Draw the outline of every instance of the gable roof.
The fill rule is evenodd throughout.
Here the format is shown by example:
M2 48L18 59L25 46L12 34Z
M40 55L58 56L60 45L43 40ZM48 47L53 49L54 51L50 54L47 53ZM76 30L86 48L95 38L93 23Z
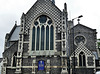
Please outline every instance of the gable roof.
M61 13L61 10L50 0L45 1L47 0L37 0L32 7L28 10L26 14L27 14L38 4L36 3L43 2L41 3L46 2L48 1L49 3L50 4L57 8Z
M80 24L75 25L73 28L78 27L76 26L81 26L85 28L89 29L93 31L96 31L96 29L93 29L84 25Z
M57 25L61 26L61 21L62 23L61 18L61 16L63 12L50 0L37 0L35 3L28 11L24 16L25 16L24 21L25 19L25 26L29 26L27 27L25 27L24 30L27 30L27 32L23 32L26 34L28 33L28 30L26 29L29 29L32 25L32 24L36 18L42 15L46 15L47 16L53 20L53 24L54 22L56 26ZM60 29L59 31L61 31ZM60 28L60 27L59 26L59 28Z
M28 11L25 15L27 16L25 16L26 20L26 23L32 21L33 21L34 18L36 18L41 15L47 15L51 18L57 21L57 19L58 19L62 18L60 16L62 12L51 0L37 0L35 3Z
M17 24L15 24L11 31L9 32L11 33L7 33L6 36L7 37L8 36L7 40L10 41L17 41L19 38L20 26L21 25L17 26Z

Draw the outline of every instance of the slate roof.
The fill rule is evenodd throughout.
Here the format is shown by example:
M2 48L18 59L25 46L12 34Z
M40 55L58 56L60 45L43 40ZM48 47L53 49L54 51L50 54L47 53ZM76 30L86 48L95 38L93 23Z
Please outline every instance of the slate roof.
M0 64L2 62L3 58L0 58Z
M77 26L81 26L87 28L91 30L96 31L96 29L93 29L82 24L78 24L73 27L73 28Z
M98 53L94 51L93 53L95 56L96 61L98 58Z
M11 36L9 41L17 41L19 38L20 26L17 26L13 32Z

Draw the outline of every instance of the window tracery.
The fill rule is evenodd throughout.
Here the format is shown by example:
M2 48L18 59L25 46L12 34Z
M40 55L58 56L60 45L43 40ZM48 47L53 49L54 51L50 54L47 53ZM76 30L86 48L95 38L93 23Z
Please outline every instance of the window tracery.
M79 57L79 66L86 66L85 55L83 52L80 52Z
M42 15L38 17L34 22L34 23L32 31L32 51L46 50L53 50L54 48L54 28L52 18L51 20L48 16L44 15Z

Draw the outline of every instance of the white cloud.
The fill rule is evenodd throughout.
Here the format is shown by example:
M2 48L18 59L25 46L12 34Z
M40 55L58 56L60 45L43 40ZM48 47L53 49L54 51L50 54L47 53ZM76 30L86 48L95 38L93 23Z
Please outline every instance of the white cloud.
M100 0L68 0L68 8L69 6L68 11L70 10L71 11L71 15L69 15L69 18L71 16L71 19L78 16L82 14L84 16L82 17L80 22L82 23L80 24L83 24L91 28L96 29L97 29L98 35L97 35L99 39L100 37L100 20L99 22L100 16L100 8L99 10L100 4L99 5L100 1ZM75 25L77 21L75 19Z

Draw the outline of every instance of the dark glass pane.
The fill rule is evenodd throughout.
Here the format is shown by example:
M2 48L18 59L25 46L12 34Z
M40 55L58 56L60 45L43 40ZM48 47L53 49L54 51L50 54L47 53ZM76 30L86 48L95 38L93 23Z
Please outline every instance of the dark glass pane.
M13 58L13 66L16 67L16 62L17 60L15 56Z
M16 67L17 57L16 59L17 55L17 52L15 52L13 56L13 66Z
M39 19L40 23L45 23L47 20L47 16L43 15L39 17L41 18Z
M81 52L80 55L83 55L85 53Z
M35 50L35 27L33 27L32 38L32 50Z
M45 29L44 31L44 26L42 26L41 29L41 50L44 50L44 35L45 31L44 33Z
M54 39L54 31L53 26L51 26L50 31L50 50L53 50L54 46L54 42L53 44L54 40L53 37Z
M52 22L52 20L49 20L48 22L49 26Z
M80 53L79 56L79 66L82 66L82 57Z
M38 21L36 21L33 23L37 26L38 25Z
M83 66L86 66L85 59L85 55L83 55Z
M46 50L49 50L49 26L47 26L46 29Z
M38 26L37 31L37 39L36 46L36 50L39 50L39 44L40 32L40 28Z
M79 55L79 66L86 66L85 57L84 53L82 51Z

